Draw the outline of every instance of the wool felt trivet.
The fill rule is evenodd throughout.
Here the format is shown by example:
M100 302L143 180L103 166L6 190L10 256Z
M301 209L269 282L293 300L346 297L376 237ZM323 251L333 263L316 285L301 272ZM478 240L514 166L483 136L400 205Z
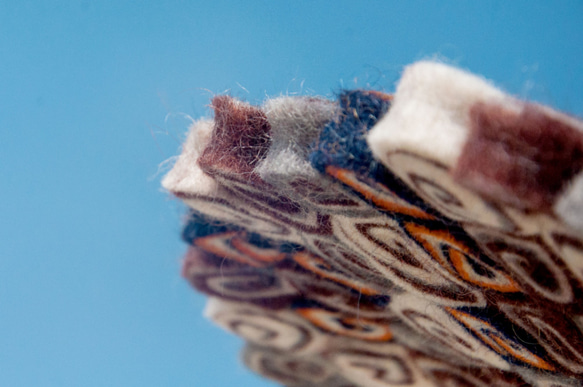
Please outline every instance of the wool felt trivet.
M213 98L214 119L195 122L174 167L163 180L163 186L191 207L182 237L190 245L183 264L183 275L194 288L210 296L205 314L217 324L247 340L242 360L254 371L285 386L375 387L380 386L581 386L583 378L583 123L574 117L509 96L484 79L440 63L422 61L406 68L394 95L364 90L343 91L336 101L304 97L276 97L259 108L225 95Z

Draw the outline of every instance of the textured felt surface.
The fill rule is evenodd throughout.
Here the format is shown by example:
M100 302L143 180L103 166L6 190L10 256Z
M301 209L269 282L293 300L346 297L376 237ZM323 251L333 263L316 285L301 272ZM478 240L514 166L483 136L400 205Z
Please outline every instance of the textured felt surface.
M459 181L496 200L509 202L529 208L538 209L549 208L568 183L583 165L583 133L577 128L549 115L535 105L525 104L518 113L502 105L478 103L470 108L471 133L459 159L454 174Z
M195 124L175 167L164 181L164 186L192 208L182 236L190 246L184 260L183 275L195 288L211 297L205 314L217 324L247 340L242 360L254 371L287 386L577 386L583 376L583 232L557 208L580 209L581 122L550 109L520 102L473 75L437 63L423 62L407 69L394 97L381 92L358 90L341 92L336 101L299 97L281 97L258 108L225 96L213 98L214 120Z

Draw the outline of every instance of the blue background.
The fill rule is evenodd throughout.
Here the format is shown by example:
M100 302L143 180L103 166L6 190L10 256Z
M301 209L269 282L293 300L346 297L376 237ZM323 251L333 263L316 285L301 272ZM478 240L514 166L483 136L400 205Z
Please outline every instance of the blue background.
M241 341L214 327L201 316L205 298L192 291L179 275L181 255L186 250L179 238L182 207L159 188L165 160L178 153L189 119L209 114L208 101L213 94L227 92L255 103L279 93L332 95L341 88L368 87L392 91L403 66L417 60L438 56L491 79L513 94L546 103L583 117L583 1L497 1L485 2L455 1L291 1L287 2L157 1L0 1L0 386L272 386L249 372L237 360Z

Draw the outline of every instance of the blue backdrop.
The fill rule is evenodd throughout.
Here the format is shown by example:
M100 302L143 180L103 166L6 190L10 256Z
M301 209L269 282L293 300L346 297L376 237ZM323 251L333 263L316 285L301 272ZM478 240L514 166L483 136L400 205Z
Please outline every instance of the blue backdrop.
M179 239L182 207L158 187L165 160L177 153L190 118L209 114L208 97L225 91L255 103L280 93L331 95L342 88L367 87L392 91L404 64L436 56L490 78L509 92L583 116L583 1L515 1L285 1L52 1L0 0L0 386L272 386L249 372L237 360L241 341L214 327L201 316L205 298L193 292L179 276L181 255L186 248Z

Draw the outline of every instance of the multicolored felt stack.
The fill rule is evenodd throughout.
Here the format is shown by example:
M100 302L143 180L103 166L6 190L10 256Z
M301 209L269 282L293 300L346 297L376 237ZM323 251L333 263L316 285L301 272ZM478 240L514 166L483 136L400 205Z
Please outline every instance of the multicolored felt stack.
M215 323L247 340L242 359L249 368L285 386L375 387L386 386L582 386L583 375L583 123L572 116L509 96L479 77L437 62L419 62L406 68L393 95L364 90L344 91L336 101L311 97L278 97L258 108L224 95L213 98L214 120L203 119L193 125L176 164L163 181L163 186L192 209L182 236L190 245L184 261L183 275L193 287L209 296L206 313Z

